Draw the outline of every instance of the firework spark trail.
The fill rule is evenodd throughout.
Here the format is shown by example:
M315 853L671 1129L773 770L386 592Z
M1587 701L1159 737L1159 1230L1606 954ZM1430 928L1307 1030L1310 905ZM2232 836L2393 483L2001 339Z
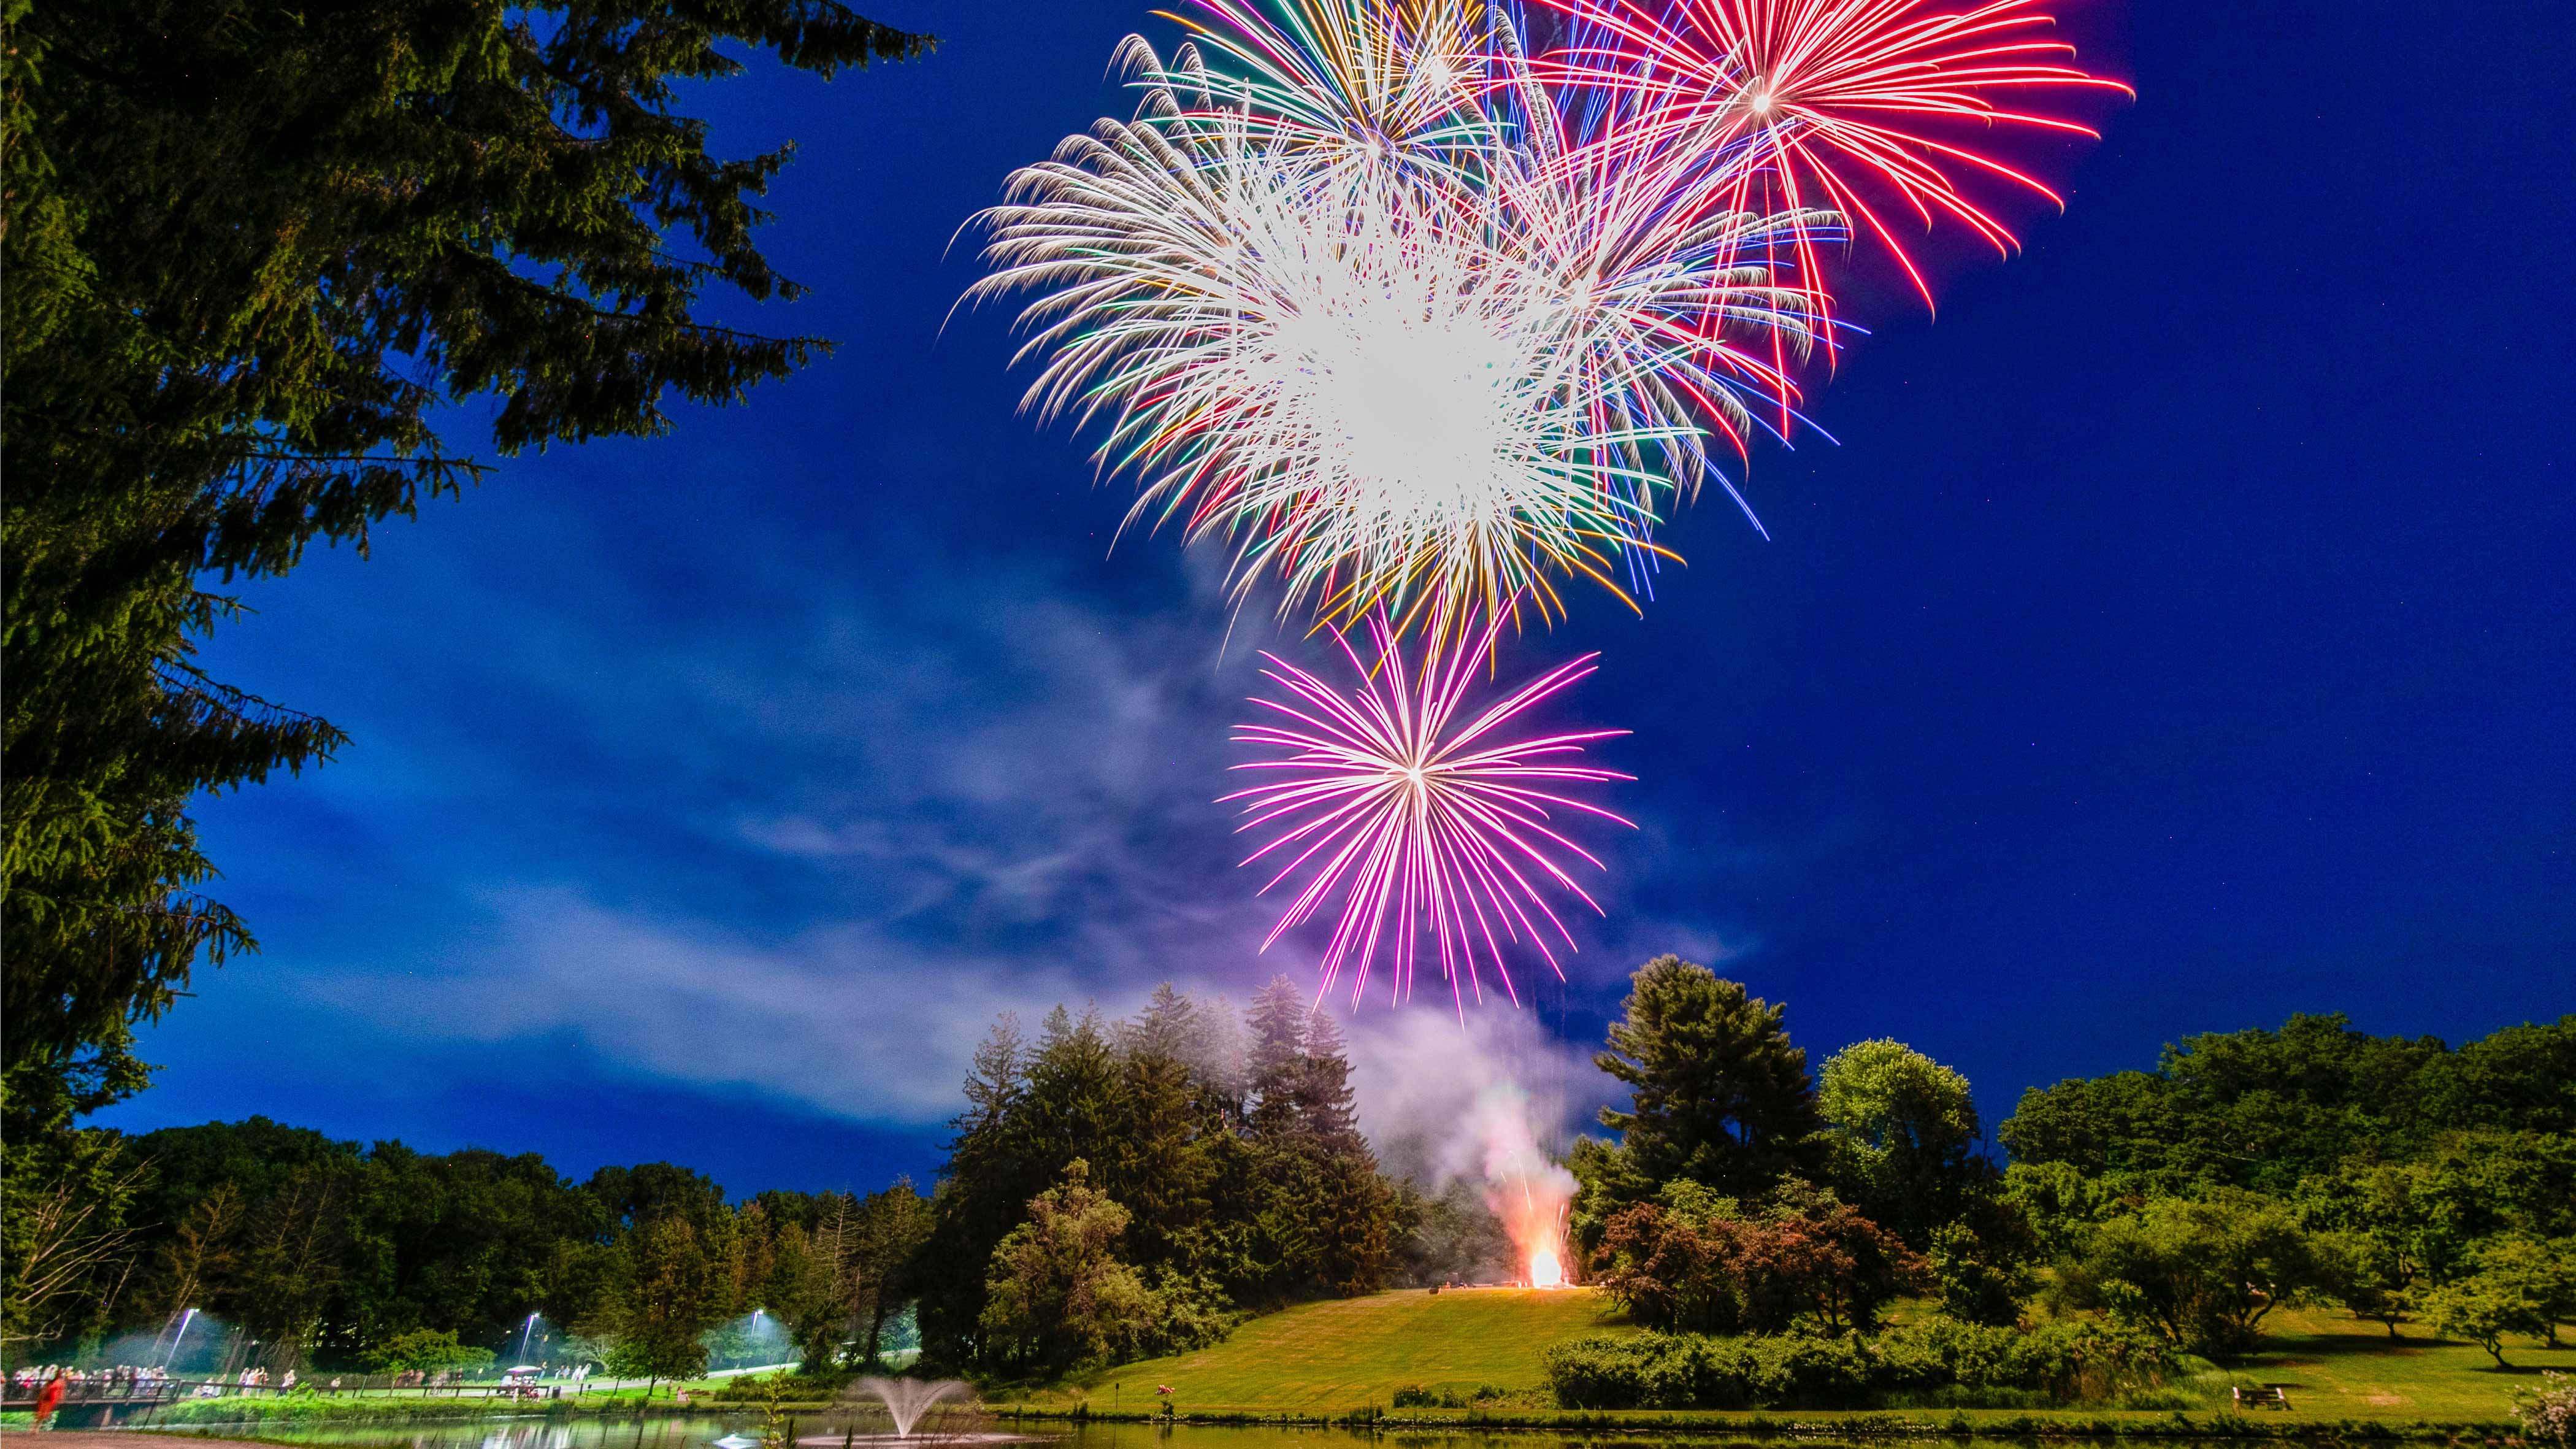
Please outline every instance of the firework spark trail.
M1008 201L984 215L994 270L971 295L1029 289L1023 356L1049 354L1027 398L1041 414L1108 423L1101 461L1140 476L1136 517L1184 518L1189 534L1232 537L1239 589L1268 576L1285 581L1284 610L1308 604L1345 625L1384 604L1401 625L1431 619L1436 631L1514 598L1560 614L1554 578L1584 575L1624 595L1612 565L1646 556L1665 501L1707 476L1712 435L1740 454L1751 422L1794 407L1786 357L1805 355L1822 336L1805 289L1777 284L1768 261L1798 219L1708 206L1684 216L1659 207L1642 169L1568 160L1552 110L1539 126L1489 98L1537 96L1533 74L1498 21L1477 33L1457 0L1330 0L1289 8L1286 28L1225 0L1168 66L1139 40L1124 50L1145 98L1131 121L1105 121L1012 178ZM1243 73L1211 67L1203 43Z
M1579 39L1537 65L1552 86L1627 97L1614 146L1657 157L1691 153L1728 159L1691 177L1680 210L1778 207L1786 212L1855 218L1905 272L1928 306L1933 296L1924 272L1865 189L1881 188L1927 229L1946 216L2006 255L2019 244L2008 226L1963 190L1963 177L1983 173L2063 207L2063 196L2033 173L1940 137L1941 126L1961 121L2096 138L2099 131L2076 121L2006 104L2006 97L2037 91L2102 91L2133 97L2131 87L2070 65L2074 46L2038 35L2055 24L2037 0L1994 0L1962 10L1938 11L1926 0L1679 0L1663 11L1596 0L1537 0L1570 16ZM1819 244L1842 236L1838 226L1824 231L1796 228L1791 250L1820 312L1830 313Z
M1961 226L2004 253L2017 242L1970 190L1978 177L2058 200L2041 178L1945 137L1965 123L2092 136L2089 126L2005 104L2022 93L2129 89L2075 68L2037 0L1738 0L1534 0L1568 18L1562 41L1534 56L1508 0L1200 0L1192 37L1166 60L1139 37L1120 49L1140 104L1012 175L1004 203L980 215L992 269L969 298L1024 291L1022 359L1043 358L1025 405L1103 431L1099 462L1137 478L1139 519L1230 542L1237 601L1265 579L1282 585L1282 617L1309 606L1362 680L1352 695L1272 656L1276 722L1241 726L1236 739L1285 753L1240 767L1271 775L1228 798L1277 835L1245 862L1285 862L1262 890L1304 874L1265 947L1340 899L1324 982L1353 966L1355 998L1384 949L1398 999L1410 994L1420 937L1429 934L1461 1010L1488 963L1517 1000L1503 944L1574 944L1547 898L1560 890L1599 910L1560 861L1600 863L1552 826L1551 810L1620 818L1551 790L1629 777L1565 761L1608 731L1493 744L1517 715L1590 673L1592 655L1548 673L1459 727L1461 700L1519 609L1562 615L1561 580L1588 577L1633 604L1664 550L1653 537L1668 508L1712 477L1753 518L1727 469L1763 430L1785 441L1804 424L1800 377L1839 343L1827 254L1855 240L1881 245L1930 302L1930 285L1890 218Z
M2036 0L1995 0L1945 14L1925 0L1537 0L1570 18L1565 45L1531 57L1509 9L1472 0L1202 0L1192 39L1167 63L1140 38L1120 50L1142 99L1131 120L1103 122L1012 177L1008 201L982 215L994 270L970 296L1028 289L1026 356L1047 354L1027 401L1044 415L1108 421L1101 462L1139 477L1135 518L1182 519L1188 535L1232 538L1238 588L1277 577L1287 612L1307 604L1346 626L1383 604L1401 624L1451 621L1509 598L1561 613L1555 579L1587 575L1625 597L1651 563L1664 504L1714 475L1752 516L1710 445L1745 457L1756 425L1785 439L1801 421L1796 373L1837 335L1823 253L1856 233L1876 239L1929 300L1929 282L1891 223L1889 208L1960 223L2000 251L2015 244L2010 229L1966 189L1974 173L2058 199L2039 177L1941 137L1956 122L2095 135L2081 123L2002 103L2031 90L2128 90L2072 66Z
M1566 786L1632 779L1615 771L1568 762L1590 742L1623 734L1606 730L1514 739L1506 728L1518 717L1592 673L1593 654L1558 666L1468 718L1463 709L1504 615L1489 616L1467 648L1425 651L1409 666L1391 623L1381 611L1368 619L1373 664L1338 630L1327 630L1359 680L1350 694L1270 654L1265 673L1293 699L1254 699L1283 721L1241 725L1233 738L1280 753L1233 767L1272 777L1222 799L1243 804L1243 832L1282 827L1242 863L1283 860L1262 891L1302 873L1307 877L1264 944L1265 949L1340 895L1340 916L1321 962L1324 992L1352 965L1352 999L1362 996L1381 947L1388 949L1392 999L1410 996L1420 937L1429 935L1461 1013L1468 994L1482 1000L1482 968L1489 964L1517 1003L1503 942L1528 945L1562 976L1548 934L1575 945L1541 887L1564 891L1598 913L1601 908L1558 860L1561 853L1601 869L1601 862L1556 828L1554 810L1630 825L1607 810L1557 792Z

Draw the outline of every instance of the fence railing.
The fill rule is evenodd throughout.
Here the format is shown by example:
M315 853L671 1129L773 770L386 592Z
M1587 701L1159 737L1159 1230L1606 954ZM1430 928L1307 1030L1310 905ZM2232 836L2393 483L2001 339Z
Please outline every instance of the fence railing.
M60 1403L168 1403L192 1398L226 1396L403 1396L529 1400L562 1398L568 1389L576 1394L632 1386L621 1380L584 1380L567 1383L431 1377L418 1380L399 1374L343 1375L299 1379L293 1384L215 1379L164 1378L93 1374L79 1380L65 1378ZM21 1381L13 1376L6 1382L5 1403L12 1408L33 1405L50 1380Z

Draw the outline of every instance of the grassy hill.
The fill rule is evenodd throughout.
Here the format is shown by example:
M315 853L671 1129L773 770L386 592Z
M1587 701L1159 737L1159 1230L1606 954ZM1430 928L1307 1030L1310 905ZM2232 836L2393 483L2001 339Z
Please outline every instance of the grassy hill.
M1171 1385L1184 1413L1244 1412L1306 1416L1340 1415L1369 1405L1387 1407L1397 1388L1416 1385L1464 1397L1485 1385L1513 1396L1495 1409L1510 1415L1544 1414L1544 1350L1558 1339L1588 1331L1629 1332L1597 1295L1584 1290L1469 1289L1432 1294L1407 1290L1301 1306L1245 1323L1227 1342L1202 1351L1123 1366L1031 1398L1032 1405L1065 1408L1085 1399L1094 1412L1150 1410L1156 1385ZM2392 1344L2382 1328L2333 1310L2281 1311L2268 1318L2265 1351L2233 1370L2233 1382L2284 1385L2292 1406L2286 1415L2265 1414L2265 1422L2358 1420L2493 1423L2510 1417L2512 1390L2537 1385L2542 1368L2576 1373L2576 1338L2557 1351L2526 1343L2507 1345L2512 1371L2497 1370L2475 1346L2436 1342L2417 1327ZM2202 1412L2226 1406L2228 1376L2212 1376L2188 1388L2207 1400ZM2093 1410L2036 1411L2028 1417L2106 1417ZM1970 1421L2021 1415L2020 1410L1968 1414ZM2162 1420L2167 1414L2138 1412L2107 1417Z
M1129 1364L1096 1376L1074 1390L1099 1406L1150 1407L1156 1385L1172 1385L1187 1409L1233 1406L1304 1413L1338 1411L1373 1402L1384 1406L1399 1386L1418 1385L1465 1394L1485 1385L1531 1391L1544 1385L1543 1350L1558 1339L1588 1331L1634 1331L1608 1321L1611 1309L1591 1291L1487 1288L1431 1292L1408 1290L1303 1305L1249 1321L1222 1344L1199 1352Z

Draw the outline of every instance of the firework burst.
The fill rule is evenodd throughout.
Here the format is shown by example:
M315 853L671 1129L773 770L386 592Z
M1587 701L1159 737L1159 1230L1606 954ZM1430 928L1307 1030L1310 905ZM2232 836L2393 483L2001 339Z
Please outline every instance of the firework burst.
M1271 720L1238 728L1262 782L1228 797L1268 839L1249 858L1294 892L1266 946L1324 911L1339 912L1322 964L1327 990L1348 967L1356 998L1383 955L1395 997L1409 996L1424 939L1462 1008L1490 968L1516 1000L1505 947L1533 951L1552 968L1573 939L1550 900L1596 905L1569 868L1601 865L1563 832L1576 816L1626 822L1565 792L1628 777L1574 759L1608 731L1520 738L1519 717L1592 672L1592 655L1543 674L1473 715L1464 702L1521 609L1562 614L1564 580L1590 578L1634 605L1669 508L1713 478L1752 516L1728 474L1762 430L1786 440L1803 419L1799 380L1840 335L1825 259L1848 242L1881 245L1930 300L1896 222L1959 226L2006 252L2013 234L1975 195L1980 176L2057 200L2043 179L1962 143L1966 126L2094 134L2008 98L2127 87L2079 71L2032 0L1677 0L1534 0L1565 18L1548 50L1531 54L1513 0L1200 0L1190 39L1165 58L1140 38L1119 52L1141 102L1012 175L1004 203L981 215L992 270L969 297L1025 293L1023 359L1042 359L1026 403L1044 416L1102 428L1099 462L1139 484L1130 517L1230 545L1237 596L1275 582L1283 615L1310 608L1359 679L1349 692L1270 655Z
M1838 219L1832 226L1791 228L1791 252L1822 313L1831 307L1822 278L1822 244L1843 238L1845 217L1884 247L1929 304L1931 286L1886 213L1890 201L1925 229L1946 218L2007 255L2018 243L2008 225L1971 197L1966 178L1983 175L2063 206L2060 194L2034 173L1948 138L1962 124L2099 138L2089 125L2022 107L2012 98L2050 91L2134 93L2127 85L2073 67L2074 46L2046 34L2055 23L2036 0L2001 0L1948 11L1927 0L1680 0L1661 10L1594 0L1539 0L1569 16L1578 40L1539 64L1551 85L1618 98L1605 112L1618 118L1606 145L1681 183L1671 201L1676 208L1765 209Z
M1533 96L1534 79L1496 19L1479 49L1456 4L1325 0L1287 31L1223 6L1222 50L1246 75L1211 69L1194 42L1167 65L1139 41L1126 50L1146 97L1133 120L1103 123L1012 178L1009 201L985 215L993 271L976 295L1029 289L1027 355L1048 354L1027 400L1042 414L1108 423L1101 461L1137 473L1143 486L1135 514L1233 540L1238 587L1275 577L1286 600L1348 625L1381 606L1399 620L1456 621L1516 599L1561 613L1556 579L1581 575L1623 594L1669 501L1710 474L1708 442L1722 435L1738 452L1753 418L1786 410L1794 388L1779 359L1819 340L1807 293L1774 282L1762 257L1788 219L1714 207L1673 215L1558 154L1556 125L1522 125L1496 96Z
M1274 868L1262 891L1302 877L1264 948L1340 899L1338 922L1322 957L1323 990L1350 967L1357 1001L1382 950L1390 960L1392 997L1410 996L1421 939L1427 936L1461 1011L1469 994L1481 999L1488 966L1517 1002L1504 944L1531 949L1561 976L1551 936L1571 951L1575 941L1547 899L1557 893L1601 910L1566 867L1573 859L1600 870L1601 862L1563 833L1561 817L1631 822L1561 791L1633 777L1573 761L1588 744L1626 731L1593 731L1520 738L1512 727L1525 713L1593 672L1592 654L1539 675L1473 715L1466 707L1501 616L1488 616L1470 647L1407 658L1382 611L1367 620L1373 663L1339 630L1327 630L1358 680L1348 692L1270 654L1265 675L1288 692L1287 699L1255 698L1276 719L1237 727L1235 740L1273 752L1234 768L1262 774L1262 782L1223 798L1243 805L1243 832L1278 830L1243 862Z

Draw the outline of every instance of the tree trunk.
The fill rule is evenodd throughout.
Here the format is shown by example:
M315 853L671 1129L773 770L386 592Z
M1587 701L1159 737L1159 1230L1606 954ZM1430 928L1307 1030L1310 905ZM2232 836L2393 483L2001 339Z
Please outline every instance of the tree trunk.
M872 1368L879 1363L883 1325L888 1315L888 1305L886 1295L881 1291L877 1294L864 1344L865 1363Z

